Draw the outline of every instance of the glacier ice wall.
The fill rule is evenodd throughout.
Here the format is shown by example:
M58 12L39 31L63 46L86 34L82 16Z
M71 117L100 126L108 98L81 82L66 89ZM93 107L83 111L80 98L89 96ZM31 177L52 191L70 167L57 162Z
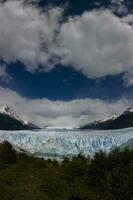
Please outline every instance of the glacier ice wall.
M2 142L6 140L10 142L15 148L23 149L31 153L35 153L36 155L45 157L54 158L61 158L67 156L71 157L72 156L77 155L80 153L87 156L88 155L93 155L97 152L101 150L107 152L108 152L115 147L119 147L120 146L131 138L133 138L133 128L128 128L130 129L115 130L111 131L81 131L77 130L73 131L59 130L52 130L30 131L0 131L0 142Z

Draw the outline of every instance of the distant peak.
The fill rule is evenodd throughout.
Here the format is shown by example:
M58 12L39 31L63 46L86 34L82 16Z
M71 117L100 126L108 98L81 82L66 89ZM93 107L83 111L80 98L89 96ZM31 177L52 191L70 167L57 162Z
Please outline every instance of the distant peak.
M107 121L116 119L118 117L115 115L111 116L110 116L102 120L99 121L101 122L106 122Z
M133 107L129 107L123 114L125 115L125 114L133 112Z
M3 106L0 106L0 112L7 113L9 113L10 109L9 106L5 105L1 105Z
M11 108L10 110L10 107L6 105L1 105L0 108L0 113L7 115L9 115L9 116L21 121L22 122L22 120L20 120L18 116L17 117L16 113L13 112Z
M126 110L129 112L133 112L133 107L131 107Z
M23 127L24 129L24 127L29 130L31 129L31 130L35 129L39 129L40 128L28 121L24 122L16 113L15 114L11 108L10 110L10 107L6 105L1 105L0 108L0 114L7 116L10 116L8 117L13 118L19 122L20 122ZM6 128L5 130L7 130Z

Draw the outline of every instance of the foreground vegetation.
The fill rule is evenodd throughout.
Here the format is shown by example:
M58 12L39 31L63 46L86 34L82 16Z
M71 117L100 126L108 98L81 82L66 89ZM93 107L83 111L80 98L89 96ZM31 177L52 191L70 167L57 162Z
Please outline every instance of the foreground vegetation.
M66 159L61 163L55 161L45 160L26 155L25 153L17 153L7 141L0 145L0 200L133 200L133 151L126 150L122 152L118 150L114 150L108 155L102 152L97 153L93 159L86 158L80 155L78 157L74 157L72 160Z

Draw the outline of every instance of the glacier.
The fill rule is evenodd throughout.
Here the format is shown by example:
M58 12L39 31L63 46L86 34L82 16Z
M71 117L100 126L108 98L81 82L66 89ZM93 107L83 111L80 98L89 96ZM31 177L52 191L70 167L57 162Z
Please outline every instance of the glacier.
M0 131L0 142L7 141L11 143L16 149L22 149L37 156L54 159L57 158L57 159L61 159L65 157L70 157L75 156L79 154L84 154L82 155L88 156L88 155L92 156L97 152L101 150L106 152L110 152L113 148L118 147L127 142L128 140L133 138L133 128L129 128L127 129L115 130L101 131L79 130L51 130L47 129L36 131Z

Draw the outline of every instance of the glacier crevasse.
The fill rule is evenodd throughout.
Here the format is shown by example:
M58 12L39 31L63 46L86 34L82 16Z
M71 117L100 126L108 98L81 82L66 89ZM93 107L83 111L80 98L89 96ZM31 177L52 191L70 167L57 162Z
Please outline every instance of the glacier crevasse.
M0 131L0 142L7 141L9 141L14 147L19 149L23 149L31 153L41 156L49 158L62 158L66 156L70 157L73 156L77 155L80 153L86 156L90 155L92 156L97 152L101 150L106 152L110 152L113 148L121 146L122 144L126 142L131 138L133 138L133 128L128 128L130 129L125 129L109 131L81 131L77 130L73 131L61 130L52 130L30 131Z

